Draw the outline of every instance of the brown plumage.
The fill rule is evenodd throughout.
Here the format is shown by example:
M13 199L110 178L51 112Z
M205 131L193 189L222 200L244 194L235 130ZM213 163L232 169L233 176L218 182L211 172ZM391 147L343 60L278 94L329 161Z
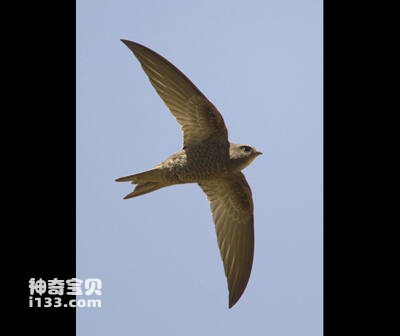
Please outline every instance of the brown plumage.
M142 195L173 184L190 183L198 183L208 198L216 228L217 238L228 284L229 294L229 307L233 306L239 299L247 286L252 267L254 247L253 202L250 188L241 170L248 166L260 153L254 148L247 145L232 144L228 140L228 132L223 119L221 115L215 107L183 73L163 57L151 50L137 43L126 40L122 40L138 59L154 88L180 124L183 132L183 148L149 171L120 178L115 181L130 182L136 185L134 191L124 197L125 199Z

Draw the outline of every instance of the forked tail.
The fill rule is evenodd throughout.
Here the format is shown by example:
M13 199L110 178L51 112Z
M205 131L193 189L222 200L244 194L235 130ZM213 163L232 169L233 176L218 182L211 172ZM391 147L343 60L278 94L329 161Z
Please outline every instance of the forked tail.
M136 184L134 191L125 196L124 199L127 199L145 194L156 190L168 185L161 181L160 176L160 171L157 169L153 169L148 171L136 174L123 177L116 179L117 182L131 182L132 184Z

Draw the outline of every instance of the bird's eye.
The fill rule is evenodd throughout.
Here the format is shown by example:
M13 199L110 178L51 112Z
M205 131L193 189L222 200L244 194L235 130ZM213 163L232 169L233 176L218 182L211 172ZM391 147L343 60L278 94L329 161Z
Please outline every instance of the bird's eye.
M241 146L240 148L245 152L250 152L252 150L251 147L247 146Z

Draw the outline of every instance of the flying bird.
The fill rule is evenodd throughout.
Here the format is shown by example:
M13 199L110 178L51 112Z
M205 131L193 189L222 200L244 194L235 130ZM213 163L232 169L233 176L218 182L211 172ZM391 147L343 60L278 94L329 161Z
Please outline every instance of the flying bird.
M182 72L163 57L150 49L138 43L122 39L121 41L130 49L137 58L151 83L180 125L183 133L183 145L182 149L148 171L115 179L119 182L130 182L136 186L134 190L123 198L127 199L148 193L167 186L186 183L197 183L204 192L209 200L229 291L229 309L237 302L242 295L248 283L253 263L254 245L253 203L251 190L242 171L261 153L249 145L229 143L228 132L223 119L218 110Z

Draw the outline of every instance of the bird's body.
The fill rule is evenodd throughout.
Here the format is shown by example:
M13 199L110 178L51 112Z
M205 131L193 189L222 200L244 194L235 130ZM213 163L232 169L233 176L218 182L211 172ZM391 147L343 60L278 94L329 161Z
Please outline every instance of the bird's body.
M230 295L229 307L233 306L241 296L247 284L252 266L254 246L253 205L251 191L241 170L250 164L260 153L251 146L229 143L228 138L228 133L222 117L215 107L194 85L186 76L164 58L153 51L137 43L126 40L122 40L140 61L143 68L158 93L181 125L184 135L184 143L182 149L148 171L119 178L118 182L130 182L136 185L134 191L127 195L125 199L145 194L170 185L188 183L198 183L205 193L210 202L216 228L217 236L227 278Z
M171 177L171 181L178 183L189 183L196 182L202 179L209 179L220 175L227 171L228 171L230 162L229 157L229 151L226 144L219 144L212 143L208 144L188 147L174 154L157 166L160 169L167 171L167 175Z

